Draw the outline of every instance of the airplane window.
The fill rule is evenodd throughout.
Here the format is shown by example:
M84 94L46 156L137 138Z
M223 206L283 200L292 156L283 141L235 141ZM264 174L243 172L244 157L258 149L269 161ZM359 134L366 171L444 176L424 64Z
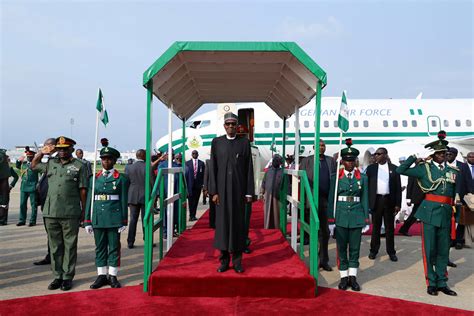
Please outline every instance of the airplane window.
M455 125L458 127L462 126L461 125L461 121L459 120L455 120Z
M444 127L449 127L449 121L448 120L444 120L443 125L444 123Z
M338 127L338 122L336 119L333 123L334 127Z
M275 121L274 123L274 127L277 128L279 128L280 124L279 125L279 121Z
M363 121L363 126L366 127L370 126L369 125L368 121L366 120Z
M265 121L264 123L264 127L267 128L271 127L270 126L270 122L269 121Z
M304 121L304 127L307 128L309 127L309 121Z
M210 126L210 120L205 120L200 124L199 128L203 128L209 126Z
M412 120L411 124L413 128L414 127L417 127L417 121L416 120Z
M432 127L436 127L437 125L437 121L435 120L431 120L431 123Z
M355 128L359 127L359 121L355 120L354 122L353 120L353 125Z
M383 127L388 127L388 122L389 121L385 120L383 122Z
M329 121L324 121L324 123L323 123L325 128L328 128L329 126Z
M393 123L393 127L398 127L398 121L394 120L392 123Z
M408 125L408 122L405 120L402 121L402 126L405 127L409 126Z
M471 127L472 123L471 120L466 120L466 126Z

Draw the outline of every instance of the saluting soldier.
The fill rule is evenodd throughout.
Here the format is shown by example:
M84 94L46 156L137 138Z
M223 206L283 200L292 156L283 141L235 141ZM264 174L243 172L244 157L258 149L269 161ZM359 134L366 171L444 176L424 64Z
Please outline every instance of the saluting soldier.
M90 181L86 207L85 228L88 234L94 234L96 249L96 258L95 262L97 267L98 276L94 283L89 288L96 289L108 284L113 288L120 288L121 286L117 278L118 271L120 263L120 234L126 229L128 221L128 179L117 171L114 166L120 154L117 150L111 147L106 147L101 149L100 154L103 170L99 172L95 175L95 179L94 194L92 194L92 178ZM91 215L91 202L94 198L94 205Z
M337 261L341 279L338 288L345 291L349 286L355 291L361 290L356 278L359 265L359 258L362 230L369 223L368 202L368 179L366 175L361 173L359 169L355 167L356 159L359 154L358 150L352 147L352 141L349 137L346 141L347 148L341 150L342 163L344 168L340 169L337 174L333 175L331 179L331 187L329 195L328 212L328 221L330 224L335 223L335 230L338 259ZM338 177L337 196L335 201L335 190L336 176ZM335 213L334 212L334 203L337 203Z
M61 136L56 139L55 148L57 152L56 158L52 158L46 163L40 163L43 155L51 153L54 149L52 145L45 145L40 153L36 154L32 161L32 169L46 174L48 178L48 190L43 211L43 216L47 232L51 255L51 268L55 279L49 284L48 289L53 290L60 288L64 291L72 289L72 281L75 275L75 269L77 257L77 246L79 226L84 214L84 210L87 194L87 173L84 164L72 156L76 142L69 138Z
M16 167L20 172L21 181L20 192L20 208L19 221L16 226L21 226L25 225L27 216L27 204L28 198L30 198L31 214L29 224L30 227L36 225L37 211L37 199L36 188L38 181L39 177L37 171L31 169L31 162L36 153L36 152L30 150L30 149L27 145L25 148L26 162L24 159L25 157L23 156L18 160L16 162Z
M426 194L415 215L422 223L422 246L425 275L427 286L427 293L431 295L438 295L438 290L447 295L456 296L456 292L450 289L447 285L447 268L449 257L450 238L449 237L453 218L453 212L454 200L456 192L456 178L458 170L446 164L445 159L448 141L445 140L446 132L441 131L437 134L439 139L424 146L432 152L424 161L420 159L419 164L410 169L410 167L417 159L417 155L412 155L402 164L396 169L400 174L415 177L422 191Z

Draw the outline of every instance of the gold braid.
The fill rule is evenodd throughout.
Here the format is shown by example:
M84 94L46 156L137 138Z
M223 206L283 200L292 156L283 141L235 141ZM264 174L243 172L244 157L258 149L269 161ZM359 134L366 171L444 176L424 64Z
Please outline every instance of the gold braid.
M435 180L432 179L432 177L429 163L426 163L425 166L428 179L431 184L432 185L428 188L423 187L420 180L418 179L417 178L417 182L420 188L423 192L424 193L430 192L435 190L440 186L438 185L443 184L444 188L446 185L446 179L443 177L441 177Z

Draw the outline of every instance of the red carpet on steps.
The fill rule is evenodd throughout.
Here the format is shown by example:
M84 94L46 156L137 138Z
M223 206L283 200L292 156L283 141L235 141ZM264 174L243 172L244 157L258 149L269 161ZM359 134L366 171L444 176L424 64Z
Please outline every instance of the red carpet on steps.
M349 312L351 316L382 315L474 315L471 311L450 308L364 294L349 291L345 292L333 289L319 288L317 297L309 299L265 298L235 297L231 298L197 297L165 297L149 296L142 291L142 286L131 286L119 289L88 290L84 291L0 301L0 315L16 316L21 315L35 316L46 315L62 316L109 315L118 316L125 315L220 315L314 315L322 313L329 315L345 315Z

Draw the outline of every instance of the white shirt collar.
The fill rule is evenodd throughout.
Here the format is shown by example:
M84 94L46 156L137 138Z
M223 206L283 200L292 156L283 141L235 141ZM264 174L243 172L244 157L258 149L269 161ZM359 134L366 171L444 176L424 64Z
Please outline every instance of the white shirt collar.
M226 134L226 138L229 140L234 140L236 137L237 136L231 137Z
M346 177L347 177L349 173L351 173L351 177L353 177L355 172L356 168L355 168L350 172L345 169L344 168L344 173Z
M144 160L142 159L138 159L137 157L136 161L139 161L144 162Z
M108 169L109 173L108 177L109 177L114 173L115 169L116 168L113 168L109 170ZM102 171L102 175L103 174L108 170L103 169Z

